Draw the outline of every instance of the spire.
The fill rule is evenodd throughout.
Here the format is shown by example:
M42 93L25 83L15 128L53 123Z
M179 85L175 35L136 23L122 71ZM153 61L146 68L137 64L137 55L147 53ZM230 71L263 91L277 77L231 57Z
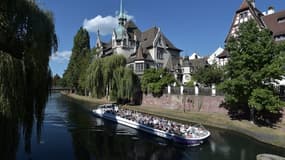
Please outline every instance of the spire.
M124 15L123 10L123 0L121 0L120 3L120 10L119 17L122 18L123 18L123 13Z
M97 39L100 40L100 32L98 28L97 33Z
M97 32L97 36L96 45L97 47L101 47L102 44L101 43L100 32L98 28Z
M123 7L123 0L121 0L120 3L120 10L118 18L119 20L119 25L124 25L127 19L126 18L125 13Z

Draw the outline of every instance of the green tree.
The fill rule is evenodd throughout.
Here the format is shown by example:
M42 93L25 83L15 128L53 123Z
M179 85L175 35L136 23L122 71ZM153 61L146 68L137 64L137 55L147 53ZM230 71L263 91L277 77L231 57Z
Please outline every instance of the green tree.
M89 65L91 60L90 47L90 39L89 34L86 30L81 27L78 31L74 38L74 39L71 58L67 68L63 76L63 80L66 85L67 86L73 88L80 94L83 92L86 87L86 71Z
M106 96L108 97L111 92L112 88L112 84L114 79L114 73L115 69L121 67L125 67L126 65L126 58L124 56L120 55L114 55L106 57L103 60L103 77L104 83L106 86L107 91L106 92Z
M226 95L226 101L233 107L237 107L240 109L245 109L248 113L250 108L255 110L258 112L264 111L269 112L278 112L283 106L276 95L274 95L274 84L277 84L276 80L281 80L283 75L285 74L284 65L285 60L284 55L284 43L275 43L269 30L265 29L261 29L257 27L258 25L252 20L241 25L236 37L232 37L227 43L226 48L230 54L230 59L226 67L226 80L222 83L221 87Z
M199 83L203 84L207 86L211 86L213 84L218 84L222 82L224 77L224 70L222 68L218 67L215 65L211 65L203 67L198 68L198 69L193 75L193 79Z
M52 81L52 86L60 86L61 84L61 77L57 74L53 76Z
M155 95L161 95L164 88L168 86L170 84L175 82L176 81L173 75L169 73L164 69L154 69L153 68L145 70L141 80L141 87L143 92L150 92L154 94Z
M88 88L90 91L92 95L92 97L103 98L101 97L105 96L106 86L104 82L103 68L103 64L102 59L96 59L89 67L87 70L88 74L87 79L87 84Z
M48 97L48 91L51 84L51 72L48 64L51 53L57 51L57 40L55 32L52 13L39 8L35 2L23 0L1 0L0 3L0 84L0 113L1 139L10 140L12 145L16 146L17 137L9 137L18 135L18 128L22 128L26 142L25 147L27 152L30 152L30 139L34 120L36 120L37 124L38 137L40 137L41 125L43 118L45 104ZM1 153L8 154L13 151L13 147L5 145L0 142ZM15 159L15 157L9 157L4 155L3 159Z
M128 101L134 99L134 94L140 91L139 79L130 69L126 68L126 60L124 56L120 55L114 55L104 58L98 58L90 65L88 69L87 84L93 96L98 98L105 97L103 96L109 97L113 100L117 100L118 102L123 101Z

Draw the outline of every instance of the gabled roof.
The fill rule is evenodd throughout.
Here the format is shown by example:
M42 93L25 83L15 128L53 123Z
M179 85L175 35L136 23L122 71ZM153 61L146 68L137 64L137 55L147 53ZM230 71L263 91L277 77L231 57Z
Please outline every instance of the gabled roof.
M284 18L285 20L285 10L283 11L272 14L264 16L263 19L265 23L267 28L272 31L274 37L275 36L285 34L285 22L280 23L280 20Z
M248 0L243 0L243 1L238 11L242 11L248 9L249 9L249 4Z
M136 35L138 41L139 40L141 39L141 34L142 34L140 30L131 19L130 21L128 21L125 25L126 28L129 36L131 37L129 38L133 40L134 39L134 35Z
M153 42L158 32L158 28L156 27L152 27L154 28L151 28L148 30L142 33L141 40L141 41L143 48L146 48L153 47Z
M262 12L258 10L255 6L253 6L249 0L243 0L243 1L239 9L237 10L232 22L230 29L226 38L225 41L226 42L229 38L231 34L231 31L234 26L235 20L239 14L240 13L244 11L249 10L249 11L258 25L259 25L260 28L264 28L265 26L265 25L262 19L262 16L264 16Z
M143 48L149 48L153 47L153 41L154 41L159 30L157 27L154 27L142 33L141 40ZM165 45L169 48L168 49L178 50L176 51L181 51L181 50L175 47L162 32L160 32L162 37L165 41Z
M129 63L136 61L153 61L152 57L150 55L147 51L147 50L142 47L142 45L140 45L137 50L137 52L129 57L127 61Z

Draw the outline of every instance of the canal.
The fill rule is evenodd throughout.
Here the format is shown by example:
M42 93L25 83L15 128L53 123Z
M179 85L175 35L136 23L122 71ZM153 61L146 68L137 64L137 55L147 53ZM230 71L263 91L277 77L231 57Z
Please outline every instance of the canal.
M209 128L212 134L208 142L198 147L184 147L154 136L120 125L93 116L90 111L91 105L72 100L59 94L52 94L49 99L46 109L41 138L39 142L36 138L36 130L33 131L31 152L28 155L25 150L23 137L20 137L17 154L16 156L18 160L25 160L29 159L36 160L50 160L54 159L79 160L254 160L257 154L264 153L278 154L285 157L285 149L278 148L258 142L246 136L236 133L218 129Z

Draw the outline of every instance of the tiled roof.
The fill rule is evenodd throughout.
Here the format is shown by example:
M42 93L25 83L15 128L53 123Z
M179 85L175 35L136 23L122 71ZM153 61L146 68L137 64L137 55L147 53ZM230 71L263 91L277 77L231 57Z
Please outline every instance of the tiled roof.
M154 27L142 33L141 41L143 48L148 48L153 47L153 41L154 41L159 29L156 27ZM162 38L165 40L166 46L169 48L167 49L171 49L181 51L181 50L175 47L166 37L161 31Z
M145 58L145 57L142 46L140 45L137 51L137 53L135 59L136 60L144 60Z
M134 40L134 35L136 35L138 41L139 40L140 40L142 32L141 34L141 31L139 29L131 19L130 21L128 21L125 25L126 28L129 36L130 36L130 39Z
M248 0L243 0L243 1L239 9L239 11L245 10L249 8L249 4Z
M285 10L280 12L279 12L265 16L264 15L263 19L266 25L266 27L272 31L274 36L281 35L281 34L285 34L285 24L284 20L283 22L277 22L280 21L282 19L284 19L285 21Z
M264 28L265 26L265 25L262 19L263 13L254 6L248 1L250 0L243 0L243 1L239 9L237 10L231 25L230 29L226 38L225 42L228 41L228 40L231 35L231 31L234 26L235 26L234 24L235 20L239 14L240 13L246 10L249 10L252 15L254 18L254 19L259 26L260 28Z
M142 33L141 39L142 47L144 48L148 48L153 46L153 42L158 32L158 28L156 27L154 27Z

